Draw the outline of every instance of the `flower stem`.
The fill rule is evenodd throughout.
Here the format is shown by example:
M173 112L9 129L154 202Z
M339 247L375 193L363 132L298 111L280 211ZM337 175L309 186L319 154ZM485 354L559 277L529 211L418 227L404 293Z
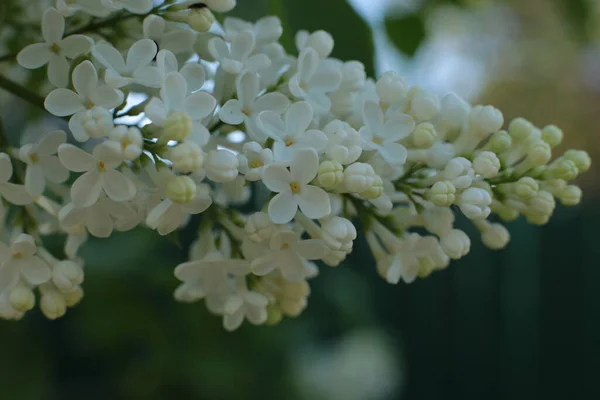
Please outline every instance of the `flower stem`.
M1 75L0 76L0 87L6 91L46 111L44 104L44 98L32 91L24 87Z

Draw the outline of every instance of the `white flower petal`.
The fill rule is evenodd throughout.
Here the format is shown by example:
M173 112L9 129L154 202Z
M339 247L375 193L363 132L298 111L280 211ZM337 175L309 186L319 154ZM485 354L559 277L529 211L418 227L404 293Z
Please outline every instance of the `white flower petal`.
M230 332L234 331L240 327L243 322L244 318L244 313L240 310L233 314L229 314L224 316L223 319L223 325L226 330Z
M147 39L143 39L134 43L129 50L127 57L126 65L127 71L134 71L134 70L147 65L150 64L157 54L158 49L156 44L153 40Z
M149 103L146 105L145 110L146 115L152 120L152 122L159 126L163 126L167 118L167 114L166 110L165 105L162 100L155 97L151 99Z
M0 265L0 293L5 293L16 285L19 281L19 274L18 265L14 263L10 260Z
M78 112L70 118L68 125L72 135L77 141L82 142L88 141L90 137L86 131L83 125L83 121L85 117L84 112Z
M327 145L328 141L327 137L324 132L317 130L309 130L304 133L295 137L297 143L307 147L314 148L318 153L322 153L325 149Z
M328 194L322 189L316 186L308 185L302 189L301 193L296 196L297 202L300 209L309 219L318 219L323 218L331 214L331 203Z
M306 277L306 270L302 261L296 254L292 253L286 256L284 260L282 260L280 269L283 276L286 281L291 282L299 282L303 281Z
M153 88L161 88L163 81L163 76L161 70L157 67L147 66L149 67L143 67L134 71L133 77L135 81L141 85Z
M35 198L39 196L43 193L45 188L46 182L43 169L40 165L28 165L25 176L25 180L24 184L29 194Z
M0 153L0 183L4 183L9 181L8 180L12 177L13 171L13 169L10 157L8 154L4 153Z
M202 267L207 264L200 261L190 261L179 265L175 268L174 273L175 277L181 281L188 281L195 280L201 277L203 272L203 268Z
M183 106L183 110L188 113L193 120L200 120L205 118L213 113L215 109L217 104L216 100L213 96L206 92L201 91L192 94L187 97L184 101Z
M317 176L319 165L319 161L317 153L312 149L300 149L295 152L290 164L291 176L293 181L302 184L308 184Z
M57 153L58 149L60 145L66 142L67 136L65 132L61 130L56 130L44 135L39 142L36 147L36 153L41 156L49 156Z
M290 172L284 166L277 164L270 164L264 169L263 178L263 182L267 188L273 192L284 192L290 190L290 183L292 179Z
M172 72L177 72L179 68L178 67L178 62L175 56L171 51L162 49L164 50L159 51L157 55L157 64L158 68L162 71L165 77Z
M90 170L79 177L73 184L71 190L71 195L72 201L76 206L83 207L88 207L94 205L98 200L102 191L102 180L99 172L95 170Z
M310 78L310 86L313 87L318 88L320 91L328 93L332 92L339 88L342 81L342 75L340 70L327 67L323 68L319 68L314 75Z
M165 30L166 26L166 21L161 17L157 15L151 14L144 19L143 24L143 33L144 37L152 39L152 38L156 38L162 36Z
M318 67L319 59L318 53L313 49L309 47L302 50L298 58L298 69L297 74L300 80L300 81L307 82L313 75Z
M383 127L384 116L379 104L373 101L368 101L364 103L363 114L363 119L365 124L373 133L377 133L381 131Z
M91 38L84 35L71 35L61 41L60 46L62 54L69 58L73 59L83 54L89 52L93 44L93 40Z
M271 111L277 114L282 114L288 109L290 105L290 101L286 96L281 93L268 93L256 99L254 103L252 112L256 113L264 111Z
M167 75L164 85L161 91L161 95L165 103L170 110L180 110L187 94L187 84L183 76L175 71Z
M251 54L254 49L255 45L255 39L253 33L249 31L244 31L237 35L236 35L231 44L231 53L234 60L240 61L244 60Z
M62 164L57 157L47 157L40 165L42 166L45 177L50 181L54 183L62 183L66 181L69 177L69 172Z
M276 195L270 202L268 208L268 213L270 220L277 224L284 224L290 222L294 217L298 208L298 204L295 197L290 191L282 192Z
M89 61L85 61L74 68L72 79L74 87L77 93L87 99L90 99L93 91L98 85L98 78L97 71L93 64Z
M233 125L237 125L242 124L245 120L246 116L242 113L242 106L240 101L236 99L232 99L227 101L219 111L219 116L222 121L228 124Z
M322 240L318 239L312 239L308 240L303 240L299 242L296 246L296 251L300 256L309 260L319 260L325 256L327 249Z
M128 11L132 13L141 15L149 13L152 9L153 5L153 0L127 0L124 4L124 8Z
M106 238L110 236L114 228L114 224L113 220L105 208L97 206L87 212L86 226L91 235L100 238Z
M231 53L227 44L221 37L217 37L211 39L208 44L208 48L210 53L215 59L220 60L224 59L231 58Z
M52 54L47 43L36 43L26 47L18 53L17 58L17 62L23 67L29 69L36 69L48 63Z
M249 109L252 105L257 97L260 90L260 78L256 73L250 72L245 73L238 79L236 83L238 98L244 107Z
M63 36L65 27L65 22L64 18L57 10L53 8L49 8L43 15L42 24L42 36L47 43L52 44L58 44L61 40Z
M60 55L52 54L49 61L48 66L48 77L50 82L57 87L62 88L66 87L69 82L69 75L70 65L65 56Z
M160 225L162 220L164 216L170 208L174 206L172 201L170 199L166 199L152 209L148 214L146 220L146 224L152 229L156 229Z
M135 197L136 191L134 184L122 173L113 169L107 169L103 177L103 187L105 192L109 198L115 201L120 202L131 200Z
M184 78L186 80L187 86L189 92L194 92L200 89L204 85L206 78L206 74L204 68L201 64L197 63L188 63L182 67L180 73Z
M415 123L412 117L403 113L402 115L394 117L394 119L387 121L383 126L379 136L383 138L385 141L394 142L398 141L410 135L415 127Z
M31 196L23 185L18 185L11 183L0 183L0 194L8 201L16 205L26 205L30 204L34 201Z
M28 257L24 259L18 260L22 262L20 266L20 271L23 276L30 284L35 285L40 285L49 281L51 277L51 269L49 265L39 257L34 256L32 257Z
M185 212L189 214L194 215L199 214L207 210L212 204L212 198L205 196L198 196L191 202L182 206L181 209Z
M277 114L271 111L264 111L259 114L257 120L259 128L260 128L270 137L277 140L284 140L287 136L285 124L280 115Z
M308 127L312 121L313 117L313 110L309 103L303 101L292 104L285 114L286 133L294 135L305 132Z
M54 90L46 97L44 105L47 110L52 114L61 117L69 116L85 109L82 98L73 91L66 89L60 88Z
M101 85L94 89L91 94L90 99L94 105L104 107L107 109L112 109L118 106L123 102L124 98L124 94L120 91L110 87L107 85Z
M271 66L271 61L266 54L256 54L248 59L244 64L247 70L253 72L258 72L266 69Z
M390 163L392 165L402 165L406 163L408 153L406 148L402 144L396 143L386 143L385 146L381 146L377 149L386 162Z
M71 171L76 172L84 172L94 168L96 162L93 156L80 148L70 144L61 144L58 149L58 156L62 164Z
M106 68L113 69L120 72L124 72L126 70L126 66L125 61L121 53L115 48L111 45L107 43L98 43L91 48L91 52L94 58L99 62Z

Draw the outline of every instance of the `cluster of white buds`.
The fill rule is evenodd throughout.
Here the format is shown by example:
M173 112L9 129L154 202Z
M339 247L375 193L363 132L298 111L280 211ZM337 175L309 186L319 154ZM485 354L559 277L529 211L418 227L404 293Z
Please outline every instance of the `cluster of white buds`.
M102 238L143 225L165 236L188 224L192 215L201 215L197 239L190 251L190 261L176 267L175 276L182 282L174 297L185 302L204 300L211 311L222 316L225 329L234 330L246 320L253 324L275 324L284 316L295 317L305 309L310 291L308 280L318 275L318 261L332 267L340 265L352 251L359 233L363 234L373 254L379 274L391 283L413 282L468 254L472 242L465 232L454 228L455 212L461 212L479 229L484 244L494 250L506 247L510 235L502 225L486 220L492 213L506 222L522 215L535 224L547 223L559 201L568 206L579 204L582 190L568 182L590 168L590 159L586 152L571 150L553 160L551 151L562 141L562 132L552 125L541 129L521 118L510 122L506 130L502 112L491 106L472 106L454 94L441 98L423 88L410 86L401 76L389 71L376 80L366 77L364 65L357 61L344 62L331 57L336 42L324 31L297 33L297 55L286 54L279 40L284 30L278 18L268 17L253 23L227 17L221 27L208 33L215 19L211 12L226 12L235 6L235 0L169 1L154 7L152 0L60 1L43 15L42 30L45 42L26 47L17 58L23 68L37 68L49 63L48 79L56 88L45 96L45 107L53 115L69 119L71 137L62 131L51 132L19 149L4 147L0 156L0 192L7 245L0 242L0 316L17 319L34 306L37 289L41 309L48 318L57 318L82 298L83 261L77 258L78 250L90 236ZM129 42L107 43L82 27L77 35L64 35L74 13L109 19L117 11L145 17L139 32ZM65 260L59 261L41 246L43 235L66 233ZM245 215L236 207L251 200L256 212Z

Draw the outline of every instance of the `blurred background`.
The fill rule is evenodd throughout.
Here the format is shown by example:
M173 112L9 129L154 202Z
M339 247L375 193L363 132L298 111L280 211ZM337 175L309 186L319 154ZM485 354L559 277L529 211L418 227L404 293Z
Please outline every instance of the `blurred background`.
M236 333L225 333L219 318L209 315L203 304L176 304L171 295L177 284L172 268L186 258L186 251L151 232L140 230L88 243L82 252L86 262L85 299L61 320L50 322L34 311L19 323L0 321L0 399L52 399L326 399L339 400L418 399L600 399L600 271L598 169L594 168L579 181L587 197L581 206L569 209L559 208L548 227L533 227L520 220L508 225L514 239L505 251L493 253L474 240L471 254L448 269L410 285L390 286L378 277L366 245L359 241L349 262L335 270L324 268L314 282L308 308L299 318L285 320L277 327L244 326ZM361 60L373 76L392 68L404 74L410 82L442 94L453 91L476 103L492 104L504 111L507 120L521 115L540 125L555 124L563 128L567 137L561 149L585 148L598 160L600 145L597 135L600 123L600 0L242 0L238 1L237 15L251 20L272 12L284 17L289 29L328 30L336 37L335 57ZM31 113L20 101L0 91L1 113L13 142L27 134L22 123ZM9 3L23 5L23 0L10 0L0 10L2 22L12 17ZM27 33L3 29L2 40L10 45L12 38ZM4 63L0 70L18 78L22 71ZM473 237L479 236L464 220L461 227ZM188 244L194 237L183 232L182 241Z

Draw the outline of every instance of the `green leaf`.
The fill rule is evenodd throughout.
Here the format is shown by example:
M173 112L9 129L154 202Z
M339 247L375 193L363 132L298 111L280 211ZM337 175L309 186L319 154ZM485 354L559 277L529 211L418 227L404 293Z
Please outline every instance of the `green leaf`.
M417 14L408 14L400 17L390 17L385 19L385 27L387 35L399 51L407 55L412 57L420 46L426 36L425 24L422 17Z
M332 34L336 43L332 56L345 61L357 60L364 63L368 75L374 76L374 48L372 31L370 27L346 0L278 0L284 1L289 25L295 34L299 30L306 30L310 31L325 30Z

